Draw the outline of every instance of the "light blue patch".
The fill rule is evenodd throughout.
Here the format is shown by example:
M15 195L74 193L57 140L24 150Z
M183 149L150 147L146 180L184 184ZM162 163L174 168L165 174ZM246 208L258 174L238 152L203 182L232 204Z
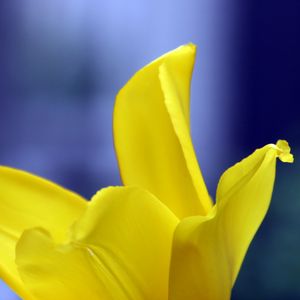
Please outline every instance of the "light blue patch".
M19 297L15 295L12 291L4 282L0 280L0 299L11 300L22 300Z

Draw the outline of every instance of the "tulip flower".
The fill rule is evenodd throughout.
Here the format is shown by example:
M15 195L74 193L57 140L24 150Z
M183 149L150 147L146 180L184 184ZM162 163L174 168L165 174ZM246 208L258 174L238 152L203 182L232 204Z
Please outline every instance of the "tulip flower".
M259 149L243 160L227 170L221 177L217 189L215 202L210 198L197 161L190 136L189 104L190 98L190 84L196 51L195 46L190 44L178 48L164 55L138 71L122 89L117 96L114 113L114 141L124 187L110 187L97 192L90 202L77 195L43 179L21 171L5 167L0 167L0 275L23 299L48 300L58 299L127 300L230 300L231 291L250 243L264 218L270 203L275 176L277 158L284 162L293 162L288 143L282 140Z

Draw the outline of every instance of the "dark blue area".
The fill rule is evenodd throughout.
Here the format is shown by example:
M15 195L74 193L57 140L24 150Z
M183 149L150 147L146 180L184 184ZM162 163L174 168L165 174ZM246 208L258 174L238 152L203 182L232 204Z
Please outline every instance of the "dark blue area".
M241 98L236 112L239 117L237 132L242 145L248 147L255 147L263 144L267 141L273 141L279 138L287 138L294 147L300 144L300 120L299 116L300 108L300 29L300 1L248 1L248 5L243 10L242 22L239 34L240 46L239 52L240 62L239 68L241 79Z
M252 299L261 300L270 299L283 300L300 298L300 289L298 280L300 272L300 264L298 255L300 247L299 228L299 195L300 165L298 161L300 141L300 24L300 1L247 1L248 3L242 8L241 25L238 29L239 50L238 55L238 66L240 82L240 99L236 108L237 122L236 130L237 142L241 149L252 149L267 142L274 142L280 138L287 139L294 150L296 162L292 165L279 165L273 200L267 217L250 248L233 292L233 299Z

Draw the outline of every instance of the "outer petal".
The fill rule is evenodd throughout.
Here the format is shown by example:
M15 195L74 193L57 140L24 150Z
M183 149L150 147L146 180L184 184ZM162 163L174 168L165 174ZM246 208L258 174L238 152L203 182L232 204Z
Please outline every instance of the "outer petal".
M148 192L133 187L125 187L121 188L107 188L96 194L86 212L73 228L70 242L62 245L55 245L48 234L38 229L26 232L21 239L17 247L17 263L23 280L37 298L45 300L54 300L57 295L64 300L74 299L129 300L166 300L168 296L168 274L173 232L179 220L164 205Z
M42 226L48 230L56 240L62 240L67 229L83 212L86 206L86 201L81 197L45 180L22 171L4 167L0 167L0 267L0 277L4 279L22 298L29 299L29 296L20 278L15 265L15 248L17 241L25 229L37 226Z
M9 235L1 230L0 233L0 278L5 280L8 285L21 297L26 300L33 299L29 292L24 285L17 271L15 263L15 249L17 241L17 237Z
M170 276L170 300L182 300L186 299L193 300L199 299L212 300L223 300L230 299L231 290L248 247L253 237L261 223L266 213L270 203L275 175L276 157L278 157L283 161L292 161L292 156L289 152L287 142L281 141L276 145L268 145L256 151L251 155L225 172L220 180L217 192L217 203L210 215L206 217L192 217L184 219L178 226L176 230L173 245ZM278 148L283 145L287 147Z
M190 44L178 48L166 54L137 72L118 94L116 101L114 113L114 140L121 174L124 184L129 185L134 184L147 189L162 201L180 218L192 215L206 214L211 208L212 204L199 168L191 140L189 129L189 107L190 85L196 50L194 45Z

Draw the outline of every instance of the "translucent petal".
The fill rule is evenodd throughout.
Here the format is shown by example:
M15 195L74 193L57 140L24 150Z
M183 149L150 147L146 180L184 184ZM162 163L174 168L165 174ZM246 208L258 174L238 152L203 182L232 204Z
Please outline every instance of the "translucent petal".
M83 198L56 185L38 177L22 171L0 166L0 241L1 245L0 250L0 277L8 283L23 299L29 299L28 293L22 282L16 269L15 260L15 246L23 231L32 227L41 226L47 229L53 236L57 240L62 240L68 227L82 214L86 206L86 202Z
M278 145L268 145L256 151L251 155L225 172L220 180L217 191L217 203L210 214L206 217L192 217L184 219L178 226L175 233L171 263L170 280L170 300L182 300L186 299L193 300L199 299L212 300L223 300L230 299L231 289L234 283L249 245L264 218L270 203L275 176L276 156L284 161L291 160L291 155L287 150L283 156L284 150Z
M189 109L190 85L196 50L194 45L190 44L178 48L166 54L138 71L122 89L117 96L114 113L114 139L121 175L125 185L138 185L148 190L164 203L180 218L193 215L205 214L211 209L212 204L199 168L191 140L189 125Z
M105 189L95 195L84 214L73 227L70 242L62 244L55 244L51 239L48 234L39 229L32 230L25 233L18 244L17 251L17 263L23 280L37 298L45 300L54 300L56 295L65 300L74 299L129 300L166 300L168 293L168 275L172 240L172 236L178 221L174 214L151 194L138 188L128 187L119 188L115 187Z

